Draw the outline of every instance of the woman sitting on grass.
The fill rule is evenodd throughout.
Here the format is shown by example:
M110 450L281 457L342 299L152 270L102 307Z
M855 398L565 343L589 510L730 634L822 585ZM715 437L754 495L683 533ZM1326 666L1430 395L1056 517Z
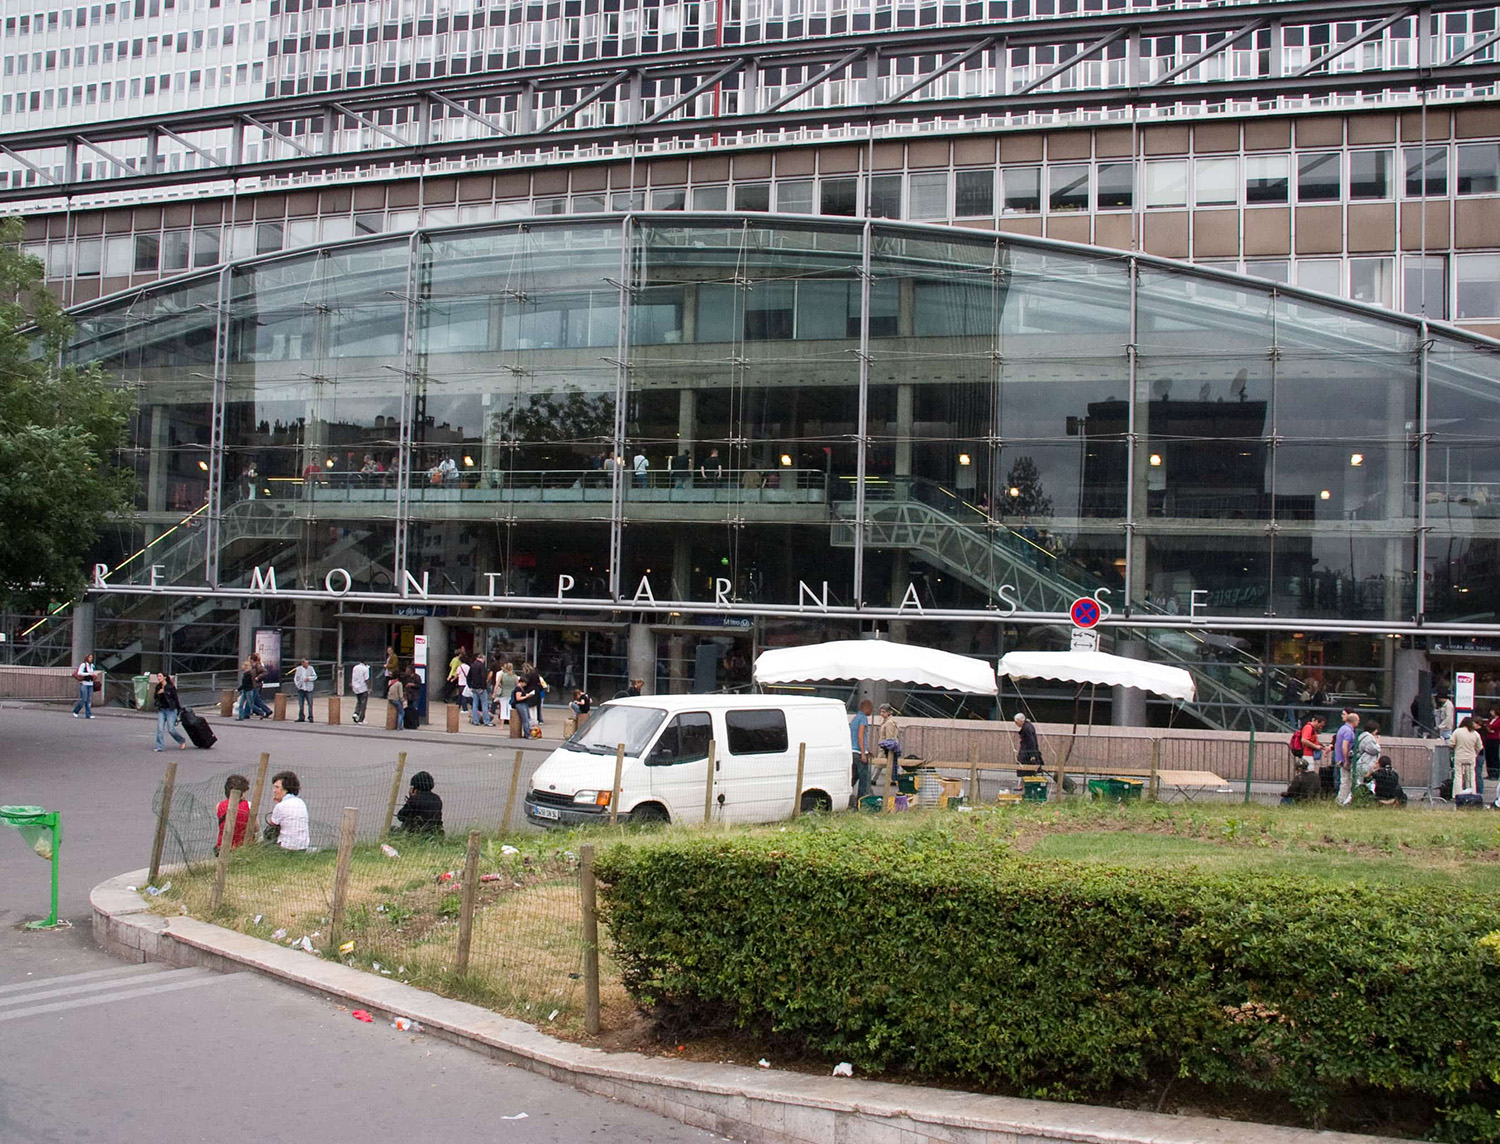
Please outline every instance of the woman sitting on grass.
M433 792L435 784L433 777L427 771L420 771L412 776L409 793L405 803L397 813L398 820L406 834L425 834L441 838L444 833L442 821L442 799Z

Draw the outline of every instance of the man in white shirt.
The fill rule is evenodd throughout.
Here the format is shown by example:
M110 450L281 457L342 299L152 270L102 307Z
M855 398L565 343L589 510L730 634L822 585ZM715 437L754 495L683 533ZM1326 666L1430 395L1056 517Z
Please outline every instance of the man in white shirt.
M310 846L309 820L306 804L299 796L300 782L293 771L282 771L273 776L272 795L275 804L268 818L269 823L279 828L277 840L281 848L294 851L307 851Z
M298 713L297 722L313 722L313 689L318 676L308 659L303 658L294 672L294 684L298 698Z
M648 459L642 450L638 448L633 458L632 464L634 475L634 482L637 488L645 488L648 482L649 463Z
M351 689L355 696L356 708L353 717L355 723L364 723L370 687L369 683L370 669L367 663L359 662L354 665L351 674Z

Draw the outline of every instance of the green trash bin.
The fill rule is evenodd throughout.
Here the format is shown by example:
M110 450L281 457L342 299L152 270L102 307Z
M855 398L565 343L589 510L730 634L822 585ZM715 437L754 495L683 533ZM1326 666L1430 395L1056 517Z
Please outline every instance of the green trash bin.
M1045 802L1048 798L1048 779L1043 776L1023 776L1022 781L1022 801L1030 801Z
M25 923L27 929L54 928L58 923L58 865L61 836L59 812L49 812L40 806L18 805L0 806L0 822L18 831L22 839L33 852L49 863L51 870L51 898L50 913L47 919Z
M132 681L134 704L137 709L146 710L152 703L151 691L151 678L149 674L132 676Z
M1088 780L1088 790L1092 799L1118 803L1141 800L1144 780L1136 779L1100 778Z

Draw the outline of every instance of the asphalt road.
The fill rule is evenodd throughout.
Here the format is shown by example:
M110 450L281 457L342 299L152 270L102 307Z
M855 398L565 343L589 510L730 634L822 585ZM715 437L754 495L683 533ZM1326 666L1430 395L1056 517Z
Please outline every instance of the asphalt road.
M48 909L48 869L11 830L0 832L0 1143L101 1141L336 1142L444 1137L526 1142L710 1140L713 1135L534 1076L431 1038L355 1021L338 1003L247 973L220 975L201 970L128 965L92 945L87 892L103 879L147 864L152 828L149 806L166 757L153 752L154 721L143 715L108 713L88 722L58 711L0 704L0 804L37 804L63 812L60 912L74 927L38 933L20 927ZM316 732L214 720L220 740L215 750L178 752L180 782L253 767L262 749L294 763L299 754L327 765L365 765L376 745L387 752L387 735L348 728ZM475 739L429 741L414 735L403 741L412 768L482 766L493 744Z

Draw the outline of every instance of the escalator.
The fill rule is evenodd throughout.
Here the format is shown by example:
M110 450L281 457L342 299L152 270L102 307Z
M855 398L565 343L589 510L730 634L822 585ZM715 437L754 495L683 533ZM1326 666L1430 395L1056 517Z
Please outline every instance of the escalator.
M1020 611L1066 613L1074 600L1110 586L1081 566L974 507L948 488L918 477L895 477L867 487L865 505L865 545L870 548L908 550L993 600L1015 601ZM1198 698L1185 708L1208 727L1224 730L1290 730L1268 702L1285 690L1286 676L1225 640L1213 640L1201 632L1185 630L1145 630L1144 636L1153 658L1186 668L1194 677ZM832 544L851 548L855 542L854 502L846 500L833 503ZM1133 613L1166 614L1148 602L1138 602Z

